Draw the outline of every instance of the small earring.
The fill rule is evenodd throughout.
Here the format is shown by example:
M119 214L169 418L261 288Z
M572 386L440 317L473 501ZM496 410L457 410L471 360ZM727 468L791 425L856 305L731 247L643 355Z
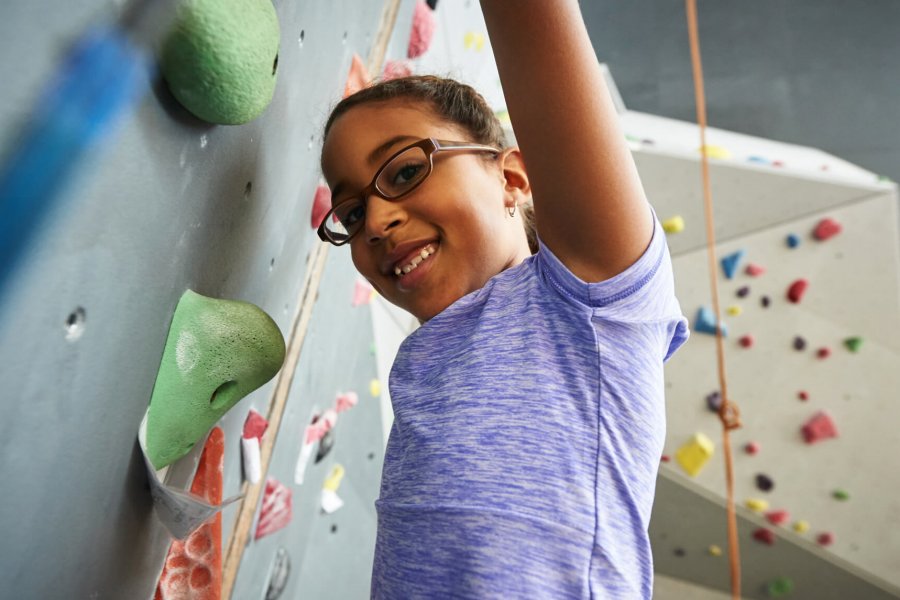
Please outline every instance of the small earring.
M517 204L513 204L515 205L511 208L508 208L508 213L510 217L514 217L516 212L517 206Z

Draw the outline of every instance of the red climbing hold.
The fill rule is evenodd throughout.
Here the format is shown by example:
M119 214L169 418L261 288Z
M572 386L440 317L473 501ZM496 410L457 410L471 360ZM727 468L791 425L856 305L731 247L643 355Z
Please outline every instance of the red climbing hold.
M829 357L831 353L831 350L827 347L823 347L818 349L817 353L817 357L821 359L825 359Z
M316 190L313 203L311 219L311 224L313 229L317 229L320 225L331 208L331 192L327 185L319 185Z
M669 455L665 455L665 454L661 456L661 461L666 463L670 462L671 459Z
M830 532L823 532L817 536L817 541L820 545L825 546L831 545L834 541L834 534Z
M825 218L818 223L813 231L813 235L817 240L822 241L826 240L841 232L842 228L841 224L833 219L829 218Z
M808 281L805 279L798 279L792 283L788 290L787 295L790 302L795 303L799 303L801 300L809 285Z
M755 531L753 535L754 539L762 543L769 545L773 545L775 542L775 534L770 530L766 528L760 528Z
M798 398L803 401L809 400L809 396L808 392L804 391L799 391L798 394Z
M789 521L790 517L789 513L784 510L776 510L768 512L765 516L767 520L774 525L781 525Z
M745 270L746 274L755 277L761 275L765 272L765 268L761 266L754 263L749 263Z
M804 438L807 444L811 444L826 439L837 437L838 433L834 422L829 414L824 411L819 411L804 424L801 429Z
M749 348L753 346L754 342L753 336L748 334L741 337L739 340L740 345L745 348Z
M746 453L751 455L755 455L759 452L760 448L758 443L754 442L750 442L745 445L744 449Z

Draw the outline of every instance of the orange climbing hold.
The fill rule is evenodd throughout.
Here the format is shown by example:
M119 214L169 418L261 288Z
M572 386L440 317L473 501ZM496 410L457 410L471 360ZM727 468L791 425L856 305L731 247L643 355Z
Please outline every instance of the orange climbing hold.
M361 58L354 52L350 69L343 96L345 98L366 87L371 79L365 66Z
M157 586L154 600L219 600L221 595L222 574L221 527L222 512L217 512L215 516L189 535L185 541L173 540ZM219 505L222 501L224 453L224 434L221 428L215 426L210 433L203 450L198 468L190 491L212 505Z

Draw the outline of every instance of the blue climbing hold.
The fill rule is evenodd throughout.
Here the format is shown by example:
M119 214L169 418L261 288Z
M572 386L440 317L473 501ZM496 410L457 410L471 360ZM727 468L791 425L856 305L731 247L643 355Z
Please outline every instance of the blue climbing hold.
M795 248L800 245L801 241L800 237L793 233L792 233L787 236L786 241L787 245L791 248Z
M711 309L704 306L699 309L694 324L694 330L701 333L716 335L716 320L715 315ZM727 337L727 327L723 322L721 327L723 337Z
M732 279L744 254L744 250L740 250L721 259L721 263L727 279Z

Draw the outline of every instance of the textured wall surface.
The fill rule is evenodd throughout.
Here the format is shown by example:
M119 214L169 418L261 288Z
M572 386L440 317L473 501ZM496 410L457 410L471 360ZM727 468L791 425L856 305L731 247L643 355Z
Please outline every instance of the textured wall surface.
M19 271L0 302L0 406L0 471L5 491L0 521L4 537L0 559L4 596L20 598L150 598L170 540L153 513L136 434L152 390L175 304L187 288L207 296L248 301L267 311L287 338L295 317L311 250L321 243L310 226L311 205L319 176L320 129L331 105L341 98L353 53L367 58L380 25L383 3L345 0L336 2L274 2L281 26L280 71L273 101L261 117L243 126L215 126L199 121L181 107L154 73L146 73L143 100L72 178L56 209L33 239ZM286 546L292 557L291 589L321 598L333 580L342 597L362 597L368 587L374 513L382 457L378 403L368 393L368 382L376 376L369 311L351 306L355 273L347 255L330 257L314 314L273 458L272 474L290 486L301 436L314 405L329 408L338 390L358 390L361 405L342 415L332 455L308 469L305 486L294 486L294 519L287 529L249 545L237 584L240 598L262 597L275 547ZM6 3L0 25L3 52L0 56L0 145L7 150L65 49L91 26L116 17L116 3L93 0L76 2L47 1ZM249 407L265 412L275 379L245 398L221 421L226 437L224 496L235 494L241 486L239 433ZM346 507L324 519L316 510L323 479L337 460L347 469L340 492ZM226 548L236 508L224 511L223 530Z

